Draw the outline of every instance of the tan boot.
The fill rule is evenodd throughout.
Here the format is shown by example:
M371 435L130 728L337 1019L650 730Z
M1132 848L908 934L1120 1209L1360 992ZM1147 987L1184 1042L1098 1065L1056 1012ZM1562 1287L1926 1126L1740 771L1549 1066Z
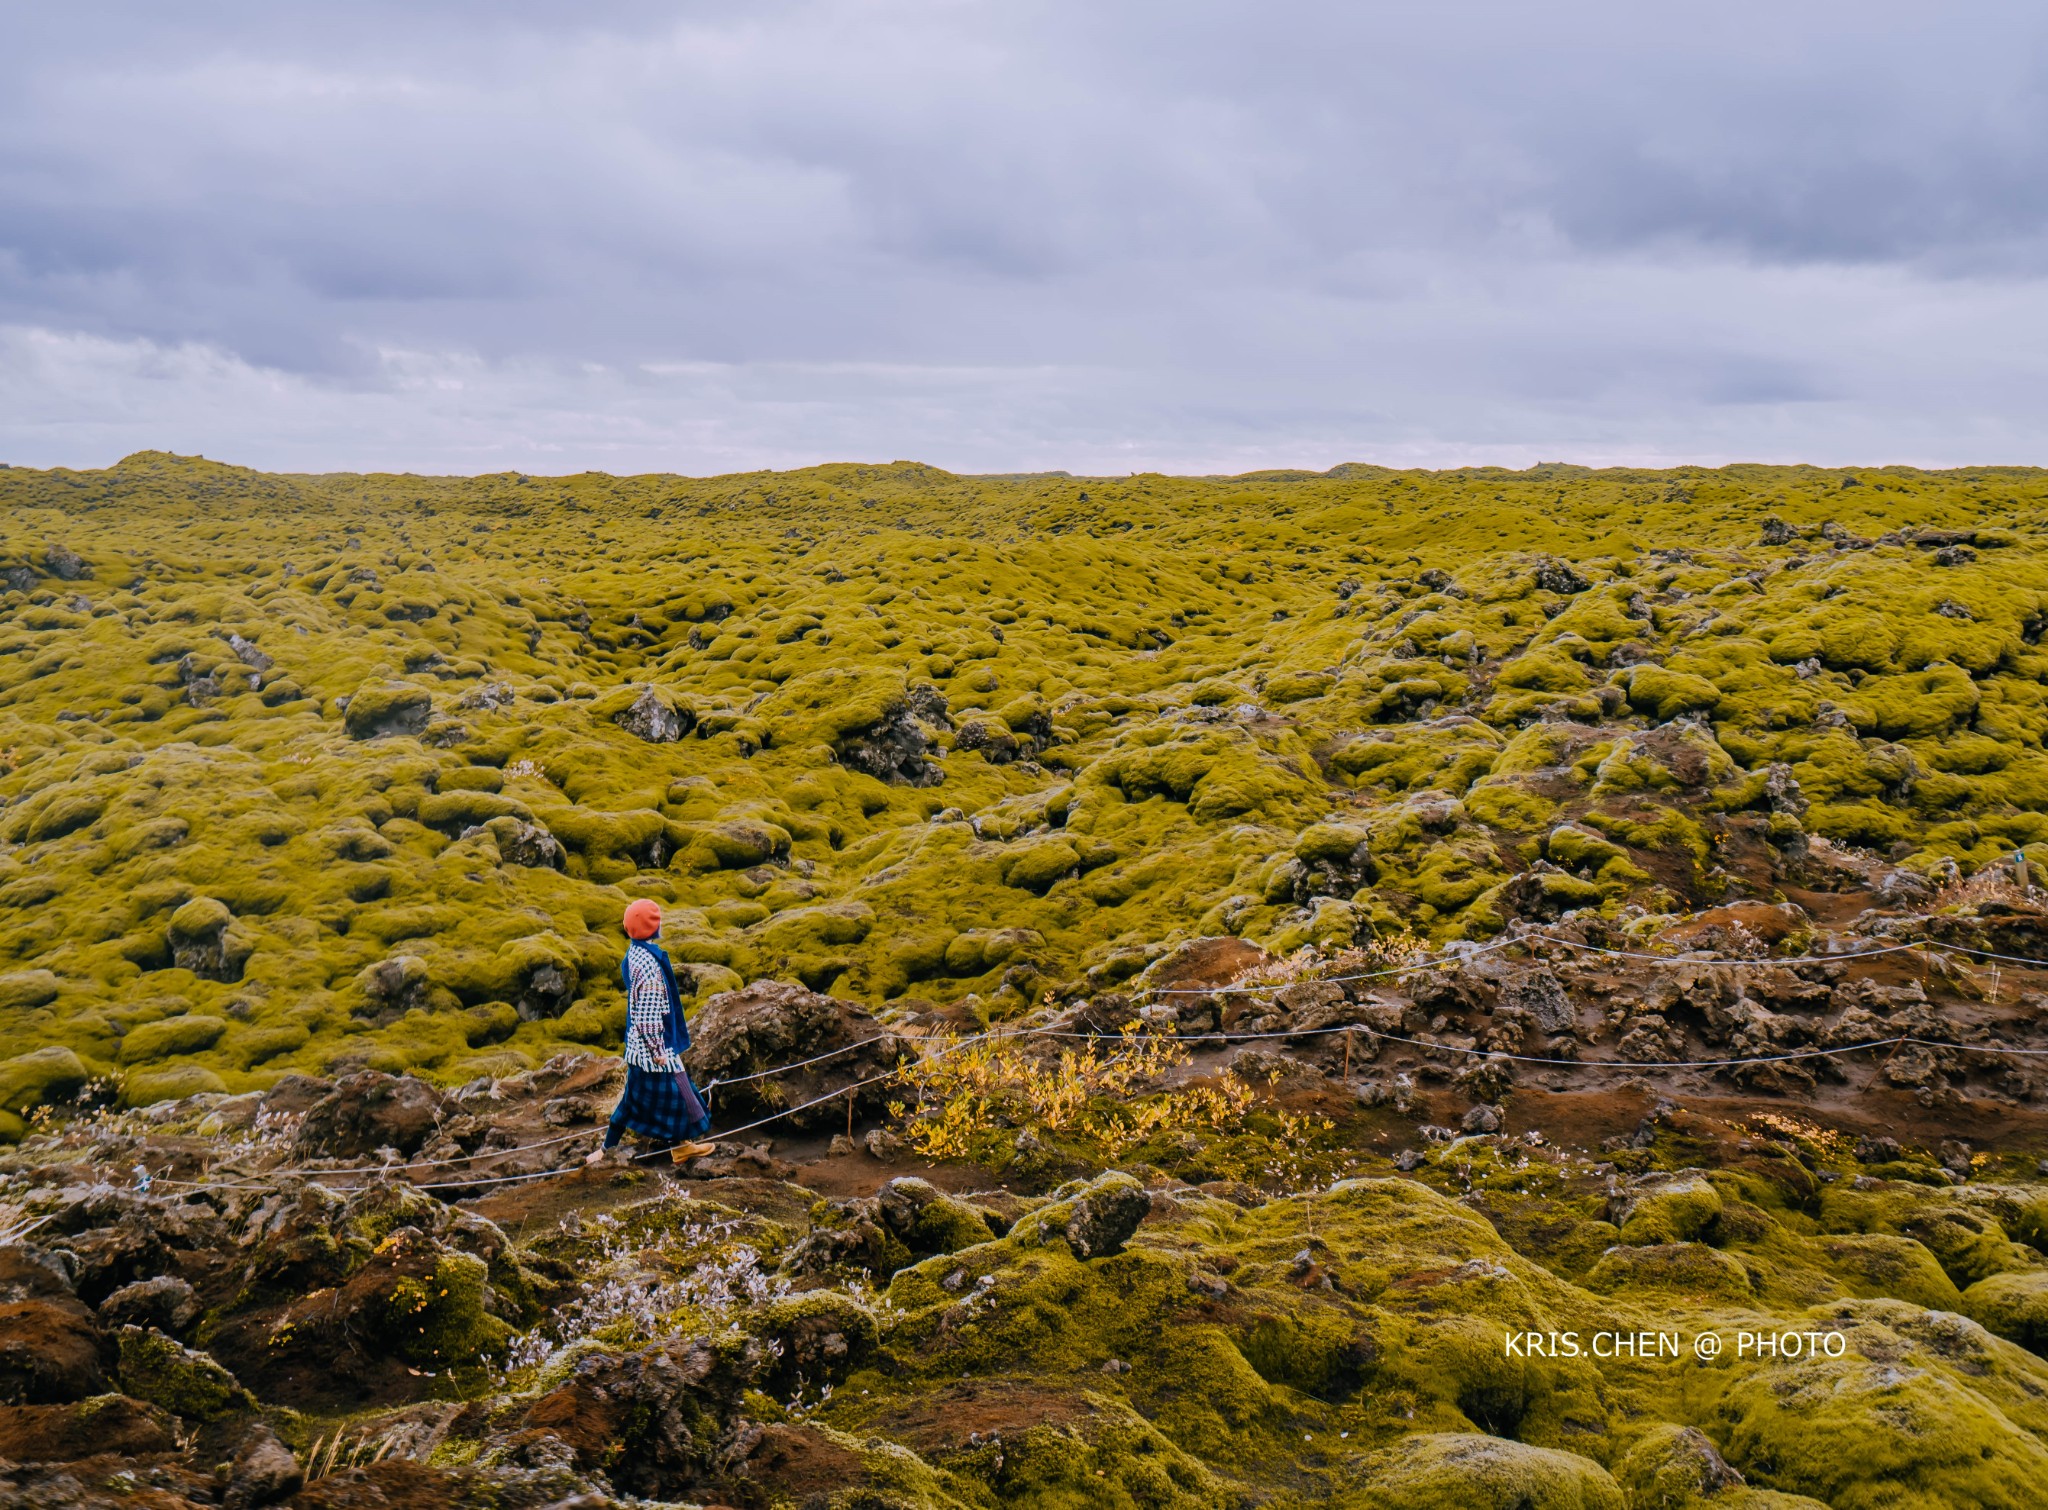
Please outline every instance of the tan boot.
M687 1142L676 1145L671 1151L672 1162L680 1165L717 1152L717 1144L708 1142Z

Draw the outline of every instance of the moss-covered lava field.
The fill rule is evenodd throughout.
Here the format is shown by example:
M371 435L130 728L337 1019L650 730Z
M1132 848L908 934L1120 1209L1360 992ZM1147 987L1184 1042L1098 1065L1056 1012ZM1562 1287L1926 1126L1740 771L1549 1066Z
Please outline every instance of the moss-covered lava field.
M674 904L666 939L708 987L778 977L872 1004L970 999L983 1020L1013 1020L1054 994L1118 983L1186 937L1235 933L1280 954L1404 929L1431 940L1493 936L1520 904L1678 911L1724 899L1746 862L1825 840L1923 874L1978 867L2048 835L2047 473L1781 470L1275 474L1222 480L955 477L908 463L712 479L283 477L145 454L102 472L0 471L0 837L0 1027L21 1052L50 1046L137 1101L362 1065L456 1081L538 1063L563 1046L618 1042L618 911L640 893ZM0 1070L12 1116L45 1085L20 1066Z
M151 452L98 472L0 470L0 1139L0 1491L35 1505L549 1506L649 1502L811 1510L1264 1506L1905 1510L2037 1504L2048 1475L2048 1020L2048 649L2048 471L1782 468L1279 472L1228 478L955 476L909 462L715 478L278 476ZM662 901L727 1143L684 1171L582 1164L618 1084L620 912L637 895ZM1681 1356L1595 1353L1594 1335L1677 1337Z

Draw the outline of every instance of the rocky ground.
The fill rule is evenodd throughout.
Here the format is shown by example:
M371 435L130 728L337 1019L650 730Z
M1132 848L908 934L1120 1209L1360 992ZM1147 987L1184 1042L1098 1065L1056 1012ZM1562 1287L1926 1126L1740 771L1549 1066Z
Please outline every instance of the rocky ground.
M1003 1044L1027 1066L1019 1098L984 1077L969 1132L948 1143L950 1083L916 1067L967 1052L944 1012L886 1026L858 1004L766 982L699 1003L695 1059L727 1128L771 1119L683 1169L644 1154L586 1167L622 1072L612 1057L579 1055L452 1089L374 1071L53 1118L0 1165L0 1200L16 1238L0 1252L0 1485L20 1505L589 1506L651 1502L730 1507L1233 1506L2028 1506L2048 1464L2047 1123L2026 1049L2047 1052L2039 970L1983 958L2042 952L2048 897L1986 882L1947 898L1838 892L1710 910L1651 934L1587 914L1528 930L1521 942L1424 961L1278 959L1235 937L1189 942L1124 989L1051 1008ZM1091 1040L1145 1068L1103 1104L1062 1115L1058 1058ZM1593 1356L1594 1336L1672 1335L1683 1356ZM1832 1057L1684 1067L1880 1042ZM1216 1085L1237 1088L1221 1113L1184 1099ZM789 1076L736 1077L851 1047ZM1703 1332L1727 1339L1719 1358L1691 1351ZM1730 1356L1760 1334L1777 1356Z

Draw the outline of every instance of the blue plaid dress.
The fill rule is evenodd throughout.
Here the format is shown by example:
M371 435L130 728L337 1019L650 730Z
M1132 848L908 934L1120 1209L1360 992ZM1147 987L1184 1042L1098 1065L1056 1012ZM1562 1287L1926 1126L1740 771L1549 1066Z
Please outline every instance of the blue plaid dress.
M628 948L625 969L629 1011L625 1049L628 1066L626 1087L611 1117L607 1143L614 1143L623 1130L663 1144L696 1140L710 1129L710 1115L684 1065L681 1051L689 1045L679 994L665 956L654 944L637 942Z

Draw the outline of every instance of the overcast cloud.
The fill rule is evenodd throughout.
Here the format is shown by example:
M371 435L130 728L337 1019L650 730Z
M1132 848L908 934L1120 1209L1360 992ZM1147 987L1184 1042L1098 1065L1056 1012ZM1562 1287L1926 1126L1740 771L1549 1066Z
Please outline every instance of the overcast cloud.
M917 458L960 470L1233 471L1276 465L1782 461L2048 464L2048 9L2023 4L1157 3L453 3L270 4L0 4L0 460L85 467L149 446L283 469L718 471L839 459Z

